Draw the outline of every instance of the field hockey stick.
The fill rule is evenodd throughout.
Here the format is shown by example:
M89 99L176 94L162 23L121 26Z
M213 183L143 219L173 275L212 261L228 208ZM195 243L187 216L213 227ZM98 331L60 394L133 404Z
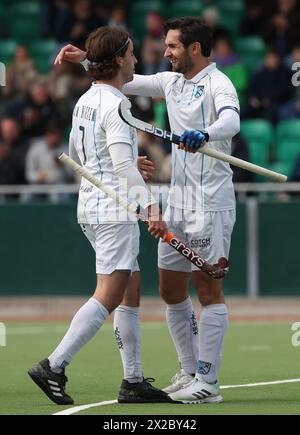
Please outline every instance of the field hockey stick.
M201 270L213 278L218 279L223 278L229 269L229 264L227 259L223 257L219 259L218 263L214 265L208 263L171 233L169 231L165 241L173 248L187 259ZM130 212L136 215L138 219L148 224L148 220L142 215L137 213L137 211L133 204L130 204L114 191L92 174L85 168L76 163L76 162L64 153L59 156L59 159L68 166L73 169L73 171L79 174L85 178L96 187L105 193Z
M262 176L268 177L279 182L287 182L287 176L254 164L249 162L232 156L206 146L202 146L196 151L209 156L215 158ZM161 138L170 140L173 143L180 144L180 136L166 130L154 126L148 123L133 117L130 111L131 103L128 99L125 99L120 102L118 110L120 117L128 124L133 127Z

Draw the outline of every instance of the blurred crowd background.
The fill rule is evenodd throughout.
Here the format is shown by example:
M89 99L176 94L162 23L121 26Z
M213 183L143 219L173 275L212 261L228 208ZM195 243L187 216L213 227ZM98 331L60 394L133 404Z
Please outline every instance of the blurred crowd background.
M67 146L73 108L76 101L91 86L91 80L81 65L67 63L54 67L53 62L60 48L66 44L71 43L83 48L88 34L97 27L104 25L126 27L132 36L138 60L137 73L148 74L170 70L170 63L163 57L164 47L163 23L166 18L188 15L202 16L211 26L214 34L214 43L212 59L232 81L238 92L241 105L241 132L233 139L233 155L287 174L291 181L300 181L300 86L292 85L293 65L300 60L300 5L298 0L145 0L122 1L88 0L45 0L15 1L0 0L0 61L6 65L6 86L0 86L0 184L62 184L75 182L71 175L58 161L57 157ZM153 182L169 182L171 173L171 143L157 141L146 133L139 132L140 155L146 155L153 160L156 167ZM133 115L164 128L169 128L165 101L138 97L133 100ZM263 181L250 173L234 169L234 181Z

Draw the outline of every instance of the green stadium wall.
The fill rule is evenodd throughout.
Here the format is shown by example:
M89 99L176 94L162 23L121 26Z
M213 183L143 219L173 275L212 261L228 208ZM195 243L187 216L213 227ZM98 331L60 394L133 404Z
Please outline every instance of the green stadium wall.
M0 253L1 257L0 296L31 295L40 296L53 295L90 295L95 286L95 262L92 248L80 229L76 221L76 206L72 204L12 204L0 205L0 222L1 234ZM270 295L300 295L300 287L297 269L299 256L300 237L298 227L300 211L300 203L279 204L275 203L261 203L259 207L259 236L260 294L265 296ZM230 259L231 269L225 280L226 295L246 295L247 280L246 273L246 204L240 203L237 208L237 222L233 233ZM145 227L141 224L140 263L142 274L142 295L158 296L157 257L157 241L148 234Z

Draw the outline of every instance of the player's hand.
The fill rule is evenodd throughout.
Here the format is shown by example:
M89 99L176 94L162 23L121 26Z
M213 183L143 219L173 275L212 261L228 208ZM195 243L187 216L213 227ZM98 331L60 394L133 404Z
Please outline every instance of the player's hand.
M48 171L44 170L40 170L37 175L37 182L40 183L46 183L48 180L49 176Z
M181 135L180 140L179 148L187 151L193 153L197 151L200 147L204 145L206 141L206 137L204 133L198 130L187 130Z
M156 238L162 237L163 241L167 240L166 239L168 234L168 230L167 225L159 211L159 207L156 204L149 207L148 208L148 232L153 236Z
M56 57L55 62L54 60L54 65L59 65L64 61L68 61L74 63L79 63L85 60L86 58L86 52L70 44L68 44L62 48Z
M145 181L152 177L155 169L153 162L147 159L147 156L139 156L137 161L138 169L142 176Z

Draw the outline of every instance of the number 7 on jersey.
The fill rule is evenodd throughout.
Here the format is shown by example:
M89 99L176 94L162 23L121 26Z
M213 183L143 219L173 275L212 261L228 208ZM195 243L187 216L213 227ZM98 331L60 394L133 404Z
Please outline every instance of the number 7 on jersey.
M84 159L83 164L87 163L86 162L86 156L84 144L85 138L85 127L81 125L79 127L80 132L81 130L82 132L82 148Z

